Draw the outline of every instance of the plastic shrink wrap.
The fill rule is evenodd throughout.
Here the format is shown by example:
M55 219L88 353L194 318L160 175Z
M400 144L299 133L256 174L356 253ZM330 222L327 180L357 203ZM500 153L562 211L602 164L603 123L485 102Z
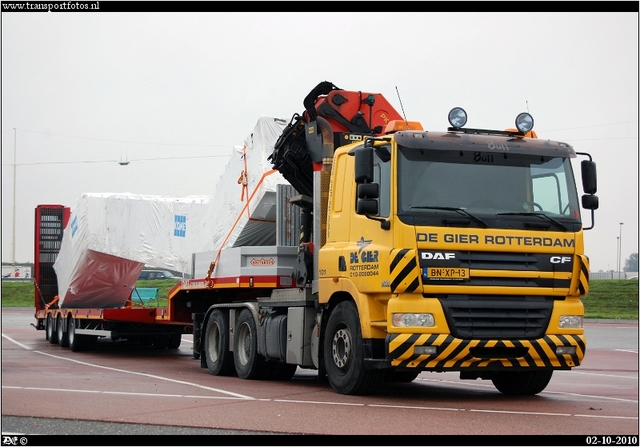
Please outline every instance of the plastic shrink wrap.
M58 280L59 304L63 307L94 308L115 308L124 306L130 296L140 272L145 265L186 273L191 272L195 252L208 262L216 260L222 248L243 245L275 245L276 186L288 183L272 166L268 159L278 138L287 124L284 120L271 117L261 117L242 145L234 147L229 160L211 195L179 198L130 194L84 194L72 210L69 225L65 228L60 252L54 265Z
M58 282L59 302L62 307L120 307L125 304L144 265L149 265L186 273L190 269L192 253L201 247L197 228L209 206L210 196L198 196L179 198L129 194L105 194L84 194L72 210L69 223L64 231L60 252L54 265Z
M289 184L278 171L274 170L267 158L272 154L274 145L287 124L285 120L269 117L261 117L251 133L246 138L243 146L236 146L233 150L229 161L215 188L206 219L206 224L211 227L210 242L211 250L217 251L222 248L244 245L275 245L276 189L278 184Z

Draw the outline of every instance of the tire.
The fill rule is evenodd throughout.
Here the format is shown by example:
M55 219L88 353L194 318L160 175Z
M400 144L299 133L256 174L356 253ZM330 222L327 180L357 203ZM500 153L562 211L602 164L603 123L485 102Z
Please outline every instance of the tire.
M88 351L92 351L96 349L97 347L98 336L87 335L85 341L83 350Z
M491 379L494 385L502 394L509 395L534 395L543 391L550 381L553 373L553 370L542 370L544 371L502 372L498 373Z
M216 309L212 313L207 323L204 336L204 353L208 370L213 375L227 376L235 374L235 368L233 354L229 349L229 326L228 315L226 312Z
M234 333L234 363L236 371L239 377L243 379L261 379L267 377L269 372L265 360L257 351L258 333L253 315L249 309L243 309L238 316Z
M170 334L165 334L149 336L147 339L143 338L142 340L143 344L148 344L158 349L178 349L181 344L181 334L177 333L168 333Z
M85 342L85 336L81 335L75 333L76 323L75 319L70 317L67 326L68 329L67 334L69 346L73 352L77 352L83 350Z
M59 314L57 318L56 325L57 338L59 346L64 347L68 347L69 345L68 332L64 332L64 321L62 315L63 314Z
M291 379L294 375L297 369L297 365L293 364L289 364L282 362L272 363L270 365L269 379L279 381L287 381Z
M50 344L56 344L58 343L57 334L53 318L50 313L47 316L45 329L46 327L46 340L48 340Z
M167 345L167 349L179 349L179 348L181 344L181 334L179 333L173 333L169 335L169 339Z
M385 370L367 370L364 366L364 353L358 313L354 304L348 300L337 305L329 317L324 340L324 361L329 382L334 390L341 394L357 395L372 394L378 387L384 379Z
M149 345L155 348L160 349L167 349L169 344L169 335L162 334L160 335L156 335L152 336L144 337L140 340L143 345Z

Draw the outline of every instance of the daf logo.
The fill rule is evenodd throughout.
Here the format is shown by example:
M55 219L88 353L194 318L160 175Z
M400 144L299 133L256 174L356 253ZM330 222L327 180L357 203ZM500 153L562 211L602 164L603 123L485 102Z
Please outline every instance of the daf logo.
M553 256L550 258L550 262L553 264L559 264L570 263L571 261L571 257L567 256Z
M428 252L422 252L421 255L421 259L426 260L444 260L455 259L455 253L448 253L434 252L436 253Z

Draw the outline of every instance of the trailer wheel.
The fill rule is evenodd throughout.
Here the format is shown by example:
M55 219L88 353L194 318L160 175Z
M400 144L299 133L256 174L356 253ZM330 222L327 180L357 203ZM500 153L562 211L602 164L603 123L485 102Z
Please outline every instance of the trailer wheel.
M324 342L324 358L328 380L335 391L342 394L372 394L383 380L385 372L384 370L369 370L364 368L364 356L363 343L357 309L351 301L345 301L338 304L329 317Z
M226 312L216 309L212 313L207 323L205 332L204 345L205 357L208 370L211 374L216 375L226 376L235 374L235 368L233 354L229 349L229 324L228 315Z
M265 359L261 357L257 350L258 334L253 314L247 309L243 309L238 316L234 333L234 362L237 374L240 378L247 379L259 379L263 378L268 374L268 370Z
M75 322L73 318L69 316L67 325L68 331L68 336L67 334L70 349L75 352L79 350L80 345L80 341L78 336L76 336L75 331Z
M167 345L167 349L177 349L180 347L181 343L181 333L173 333L169 335L169 337Z
M279 381L287 381L291 379L294 375L297 369L297 365L293 364L289 364L282 362L278 362L271 365L271 367L269 375L269 379Z
M157 335L149 339L152 346L159 349L179 349L181 342L181 333L171 333L167 334Z
M69 317L67 326L68 330L68 340L70 349L75 352L81 351L83 348L84 336L75 333L76 326L76 322L74 318Z
M59 314L57 318L56 325L58 344L62 347L68 347L69 345L68 332L64 332L64 321L62 315L63 314Z
M81 334L76 334L77 322L74 318L70 317L69 318L67 326L68 330L67 332L68 342L70 349L74 352L89 350L92 346L95 347L95 344L92 345L91 341L97 339L97 337Z
M91 351L96 349L98 337L90 335L86 335L86 338L84 342L84 346L83 349L87 351Z
M57 331L56 333L53 317L49 314L47 315L46 324L46 340L48 340L50 344L56 344L58 343L57 336Z
M491 378L494 385L502 394L509 395L534 395L543 391L550 381L553 373L553 370L542 370L544 371L500 372Z

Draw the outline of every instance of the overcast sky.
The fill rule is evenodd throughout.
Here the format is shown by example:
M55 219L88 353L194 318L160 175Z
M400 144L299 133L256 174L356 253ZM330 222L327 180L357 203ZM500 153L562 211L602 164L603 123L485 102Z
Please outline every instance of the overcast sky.
M381 93L410 120L421 121L426 130L445 130L448 110L457 105L467 109L470 128L511 128L517 113L528 110L534 117L537 136L567 142L580 152L589 152L597 163L600 209L596 211L595 228L585 232L586 251L593 271L617 268L617 238L622 235L621 263L638 250L638 13L293 13L100 13L2 13L2 262L12 262L14 173L14 147L16 159L16 262L33 262L33 211L38 204L62 204L73 207L83 193L132 193L177 197L212 194L234 145L241 145L261 115L286 118L303 111L302 100L319 81L329 80L342 89ZM589 212L582 212L588 227Z

